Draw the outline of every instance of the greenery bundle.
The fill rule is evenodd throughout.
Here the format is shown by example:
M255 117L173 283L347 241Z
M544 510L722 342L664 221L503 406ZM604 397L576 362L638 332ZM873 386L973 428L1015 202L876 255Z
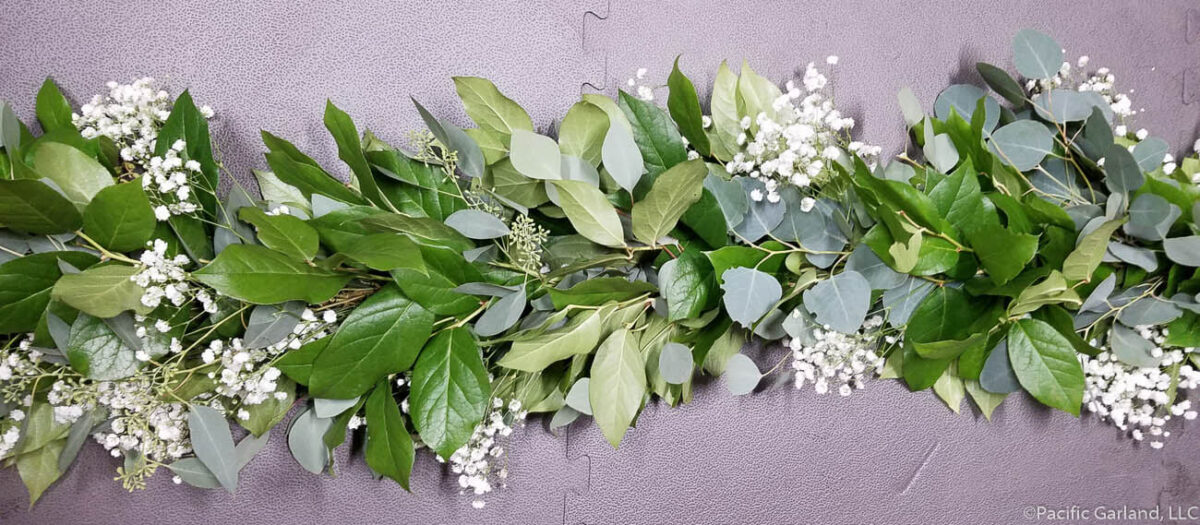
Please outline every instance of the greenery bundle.
M257 172L260 197L226 177L209 141L209 111L184 93L173 100L148 79L117 86L75 111L49 79L37 95L36 113L44 134L36 137L5 105L0 123L0 459L17 467L33 501L67 469L89 436L124 461L119 478L132 490L162 466L190 485L234 491L242 468L297 404L286 438L297 463L314 474L334 469L331 452L365 424L365 463L406 488L417 449L428 448L478 497L505 475L503 443L528 414L547 413L552 429L589 416L615 448L653 397L673 406L691 400L696 373L720 376L733 394L751 393L771 372L847 396L874 375L903 379L912 390L932 389L956 411L968 395L988 419L1009 393L1023 390L1043 404L1078 416L1084 407L1157 448L1171 416L1196 417L1180 393L1200 383L1200 243L1196 157L1174 162L1164 141L1125 130L1129 98L1114 91L1108 71L1077 79L1051 37L1026 29L1013 40L1014 64L1026 83L987 63L977 67L988 88L957 84L940 93L929 116L907 89L899 98L918 155L878 160L879 149L851 140L853 121L836 111L815 66L783 89L744 65L737 74L722 63L705 113L693 84L675 64L664 109L647 85L614 98L586 94L558 124L556 137L537 133L528 114L486 79L459 77L453 81L475 128L462 129L415 104L427 126L400 149L355 126L350 116L328 103L324 121L350 174L345 183L284 139L263 131L270 171ZM765 373L743 350L750 338L782 342L789 352Z

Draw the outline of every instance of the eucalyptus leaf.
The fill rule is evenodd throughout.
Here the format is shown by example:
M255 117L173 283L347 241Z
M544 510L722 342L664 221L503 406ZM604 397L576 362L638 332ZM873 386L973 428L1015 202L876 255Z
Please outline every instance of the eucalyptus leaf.
M998 156L1005 164L1013 167L1019 171L1028 171L1038 166L1053 150L1054 142L1052 133L1043 125L1033 120L1018 120L1001 127L991 134L988 143L989 151Z
M521 287L516 290L505 295L494 301L475 323L474 328L477 335L488 337L500 334L516 324L519 320L527 304L527 299L525 289Z
M478 209L463 209L455 212L445 219L445 223L468 238L475 239L492 239L508 235L511 231L506 224L494 215Z
M773 276L752 268L739 267L726 270L722 275L723 303L731 319L745 327L750 328L761 318L769 312L782 296L782 288L779 283Z
M227 491L233 493L236 489L240 467L237 461L234 443L225 417L214 409L203 405L193 405L189 413L188 425L192 447L197 457Z
M746 354L736 353L729 357L722 375L726 387L732 395L739 396L751 393L758 385L761 380L762 375L756 364Z
M663 347L659 355L658 365L659 373L667 383L676 385L685 383L691 379L694 369L694 364L692 352L687 346L676 342L668 342Z
M1200 267L1200 236L1192 235L1193 236L1169 238L1163 241L1163 246L1165 253L1170 260L1178 264L1191 267Z
M1008 348L1005 341L1000 341L989 354L981 370L979 380L980 385L985 391L997 394L1007 394L1019 390L1021 385L1010 363Z
M1162 357L1154 357L1151 352L1157 345L1142 337L1134 330L1120 324L1113 324L1109 336L1111 350L1123 363L1136 367L1150 367L1157 368L1162 360Z
M1053 77L1060 69L1063 62L1063 54L1061 46L1050 37L1034 29L1023 29L1017 33L1013 40L1012 46L1014 63L1018 71L1025 77L1036 79L1047 79Z
M865 319L871 302L871 284L860 274L852 270L847 270L823 281L804 292L803 299L806 309L814 314L818 323L829 326L833 330L846 334L856 333Z

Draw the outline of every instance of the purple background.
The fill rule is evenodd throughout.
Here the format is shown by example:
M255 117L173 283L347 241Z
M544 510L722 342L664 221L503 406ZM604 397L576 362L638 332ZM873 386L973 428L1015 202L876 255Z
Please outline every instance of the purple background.
M529 110L538 128L546 128L584 92L600 88L610 94L639 67L649 67L651 80L664 81L675 54L703 92L722 58L735 65L745 58L764 75L780 81L832 53L842 57L834 79L839 105L858 120L859 136L894 153L904 146L903 126L894 93L909 85L928 106L948 82L978 82L972 66L979 59L1010 67L1009 38L1022 27L1041 28L1056 37L1072 60L1082 53L1113 69L1121 89L1134 89L1134 107L1147 109L1134 121L1184 152L1196 138L1200 104L1200 15L1194 2L1024 1L998 3L833 1L787 3L761 0L712 5L708 2L521 2L402 1L316 2L167 1L135 3L88 0L76 3L8 0L0 21L0 98L12 101L22 117L31 120L34 92L49 73L77 104L103 89L104 81L155 75L175 92L190 87L198 101L216 108L215 139L228 172L252 186L249 169L264 167L257 132L261 126L316 154L334 173L346 173L321 122L322 101L330 96L363 126L396 143L420 122L406 96L414 95L436 113L466 124L449 76L484 75ZM347 463L343 446L338 479L308 475L289 458L282 430L244 471L238 495L173 486L163 471L145 492L127 494L111 479L117 464L94 445L30 513L15 471L0 472L0 523L581 523L1020 523L1025 507L1200 505L1199 430L1175 425L1164 452L1133 444L1107 423L1050 412L1023 396L1010 396L990 424L972 409L956 416L930 393L913 394L894 381L878 381L848 399L785 388L734 399L717 383L700 387L695 402L676 411L657 405L648 408L617 454L592 426L575 424L562 436L552 436L538 422L515 434L510 456L511 486L491 494L486 509L474 510L428 455L420 454L410 496L392 482L374 483L358 458Z

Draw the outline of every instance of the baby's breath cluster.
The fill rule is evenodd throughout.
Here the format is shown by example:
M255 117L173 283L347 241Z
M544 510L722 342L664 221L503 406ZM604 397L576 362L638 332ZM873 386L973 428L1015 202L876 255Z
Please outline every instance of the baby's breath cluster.
M780 196L778 191L783 183L804 187L826 183L834 174L833 163L846 155L845 150L856 153L871 163L880 154L881 148L849 140L849 133L854 125L854 120L835 109L833 99L824 92L828 79L811 62L807 67L802 82L802 89L790 80L786 85L786 91L772 103L773 117L762 111L755 119L745 116L740 123L743 130L738 137L738 144L744 146L725 167L730 174L745 174L764 182L766 192L754 192L750 197L757 201L779 202ZM836 64L836 57L830 57L827 62L831 65Z
M110 92L106 95L95 95L89 103L82 105L80 113L72 115L72 120L84 138L106 137L112 140L119 149L122 160L137 165L147 165L153 154L159 129L168 117L171 109L171 100L167 91L156 88L154 79L146 77L136 80L129 85L110 81L107 85Z
M523 426L527 413L523 408L520 401L515 399L507 402L500 398L493 398L489 411L475 430L468 443L454 452L448 460L451 471L458 475L458 483L462 492L472 494L477 497L472 504L476 509L484 507L485 502L481 497L493 490L493 484L497 482L502 483L507 477L507 468L496 464L505 451L502 441L511 435L515 426ZM448 461L438 456L437 461L442 462Z
M305 309L290 335L275 343L261 348L246 348L241 338L234 338L228 342L213 340L201 353L201 360L205 365L217 364L216 370L208 372L208 377L216 381L215 394L240 402L243 406L260 404L272 397L279 400L287 399L286 393L277 391L281 371L273 366L274 361L286 351L299 349L303 344L328 336L327 329L337 323L337 315L331 310L325 310L320 318L311 310ZM236 415L239 420L249 420L249 413L241 408Z
M866 320L858 332L851 334L845 334L823 327L811 330L811 340L806 342L799 338L792 338L787 344L792 351L792 367L795 371L795 387L800 390L806 384L812 383L815 392L824 395L835 387L840 396L850 396L854 390L863 388L867 378L878 373L883 368L884 360L877 352L881 338L877 331L883 324L883 317L873 316Z
M1086 381L1083 404L1086 409L1109 421L1137 441L1148 440L1152 448L1159 449L1170 432L1164 429L1167 422L1178 416L1191 421L1198 416L1190 400L1180 399L1177 394L1200 386L1200 372L1185 361L1188 349L1162 349L1166 334L1162 328L1140 327L1137 331L1141 336L1157 345L1152 354L1163 359L1160 367L1136 367L1123 362L1109 349L1094 357L1079 355ZM1174 397L1170 394L1173 378L1167 371L1175 366L1180 367Z
M171 216L192 214L200 208L194 199L193 182L202 172L200 163L194 160L184 160L183 156L186 150L185 140L176 140L162 156L152 156L144 166L144 172L141 178L143 188L154 206L155 218L160 221L169 220Z
M171 257L167 255L168 244L163 239L153 239L139 257L140 264L137 273L130 278L144 290L140 301L144 305L153 309L163 304L164 299L171 305L178 307L193 299L199 302L205 313L216 313L217 305L212 295L206 290L196 286L188 281L188 275L185 268L192 263L186 255L180 254Z

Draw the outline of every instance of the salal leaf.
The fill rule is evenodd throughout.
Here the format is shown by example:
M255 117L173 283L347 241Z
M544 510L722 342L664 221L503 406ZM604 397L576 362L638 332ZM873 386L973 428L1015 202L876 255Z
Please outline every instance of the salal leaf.
M36 234L56 234L74 231L82 225L82 217L74 204L61 194L46 184L37 180L0 180L0 223L7 228L20 232Z
M610 125L602 145L602 157L604 167L621 188L631 193L640 180L644 171L642 154L638 147L631 130L624 126L616 125Z
M1038 247L1038 237L1032 234L1016 233L995 223L990 223L980 228L969 236L972 248L993 282L998 285L1003 285L1021 273L1025 266L1033 259Z
M703 115L695 87L689 78L679 70L679 57L676 57L671 74L668 78L669 93L667 106L671 116L678 125L682 134L702 157L708 156L710 151L709 140L702 121Z
M72 108L58 87L51 79L47 78L43 83L36 96L35 109L36 115L43 128L47 133L62 129L76 132L72 119Z
M1124 223L1126 219L1118 219L1105 222L1097 228L1080 239L1074 251L1069 254L1063 264L1063 276L1067 279L1075 281L1090 280L1092 274L1102 261L1112 234Z
M686 159L687 155L681 136L667 113L651 102L641 100L621 90L619 97L619 105L624 112L632 126L633 138L639 149L647 172L652 178Z
M86 314L80 314L72 325L68 344L65 350L72 368L90 379L105 381L117 380L134 375L142 364L135 358L135 350L126 345L122 339L102 320Z
M296 259L311 260L316 254L319 243L319 236L317 231L299 218L289 215L268 215L259 208L246 206L239 209L238 214L240 219L255 226L258 233L258 238L265 246Z
M1069 341L1047 323L1033 319L1021 319L1009 326L1007 343L1011 365L1022 387L1043 404L1079 416L1084 387L1084 376L1082 368Z
M341 325L326 348L315 360L308 386L313 395L325 398L348 399L362 395L380 380L391 374L402 372L412 366L421 347L430 336L435 315L403 295L395 285L387 285L374 293L352 311Z
M625 301L655 291L656 287L651 283L644 281L632 281L622 277L602 277L583 281L565 290L551 289L549 293L556 308L563 309L570 305L598 306L613 301Z
M191 407L188 418L188 424L192 446L197 457L228 492L233 493L237 486L239 466L236 458L235 447L229 428L224 416L212 408L204 405L196 404Z
M408 490L410 476L415 455L415 449L399 407L392 396L390 384L385 381L379 384L370 395L366 403L367 437L365 448L365 458L367 463L375 473L392 479Z
M84 232L103 247L115 252L127 252L142 248L152 235L157 224L153 210L139 182L134 181L107 187L99 191L85 209L83 220Z
M655 245L675 228L678 221L692 204L699 200L704 188L703 183L707 175L707 167L701 158L677 164L659 175L650 190L643 199L634 203L631 213L632 217L634 237L648 245Z
M508 352L497 361L498 365L505 368L529 372L539 372L551 364L573 356L587 354L597 347L601 334L603 319L594 311L586 311L578 314L566 325L559 329L534 336L514 340Z
M731 319L748 328L752 326L772 309L782 296L782 289L779 283L773 276L753 268L737 267L724 271L722 277L723 303Z
M374 270L385 271L406 268L423 274L427 273L419 246L409 238L399 233L375 233L354 238L338 252Z
M478 347L468 329L460 327L441 332L428 342L414 366L410 396L410 414L423 442L445 459L470 439L475 427L483 417L490 394L490 381Z
M855 333L865 320L871 301L871 286L865 278L857 272L848 270L823 281L804 292L803 299L806 309L814 314L818 323L830 326L833 330L847 334Z
M479 306L479 301L454 289L460 285L470 282L484 281L483 277L475 265L468 263L462 255L450 249L427 246L420 246L420 256L424 263L424 267L420 269L405 267L393 269L391 273L393 278L405 295L426 309L441 315L458 315L467 313Z
M598 244L610 247L625 247L624 235L621 223L614 207L597 188L585 182L577 181L551 181L559 193L560 205L570 222L580 234ZM612 126L609 130L618 129L620 126Z
M638 411L646 392L646 376L644 359L637 345L637 336L629 330L623 328L613 332L599 347L590 370L589 399L595 421L611 445L616 449Z
M229 246L210 263L192 274L199 281L225 295L254 304L273 304L294 300L301 300L311 304L321 303L333 297L350 279L349 275L311 266L281 253L261 246L237 244Z
M34 451L19 455L15 459L16 468L28 492L31 506L39 499L46 489L50 487L62 474L58 466L58 458L65 445L65 440L60 440L53 441Z
M1034 29L1022 29L1014 38L1012 46L1014 63L1019 73L1026 77L1036 79L1048 79L1057 74L1063 64L1063 54L1062 49L1054 39Z
M62 274L59 264L60 260L77 268L85 268L96 263L98 259L94 256L84 252L65 251L39 253L16 258L0 265L0 333L9 334L24 332L32 332L37 328L38 322L50 301L53 287Z
M57 282L52 293L52 297L88 314L102 318L109 318L127 310L133 310L140 314L148 313L151 309L140 302L144 291L131 278L138 272L135 267L116 264L111 264L103 266L97 266L76 274L63 275Z
M547 180L559 180L563 179L560 160L560 149L553 139L526 130L515 130L512 135L510 150L510 159L514 168L522 174L532 179Z
M713 148L713 153L720 161L729 161L741 148L737 143L737 137L742 132L738 110L737 98L738 76L731 71L726 62L722 61L715 76L710 101L710 110L712 115L713 125L712 135L716 140L712 140Z
M773 104L781 95L779 88L771 81L753 71L745 59L742 64L738 81L738 108L740 116L748 116L751 120L751 132L758 132L757 116L763 112L768 118L774 119L776 114Z
M80 209L84 208L99 191L114 184L113 176L104 166L87 154L71 146L55 142L40 142L33 150L33 168L41 175L54 182L63 192L66 197Z
M1053 151L1054 141L1054 135L1042 124L1033 120L1019 120L1003 126L991 133L988 143L988 149L1007 165L1011 166L1019 171L1027 171L1036 167Z
M533 131L531 118L518 104L501 93L491 81L476 77L453 77L456 90L463 103L465 110L472 120L482 128L505 138L505 143L514 130Z
M583 158L593 166L598 166L603 158L601 152L610 123L607 114L599 107L586 101L580 101L571 107L563 119L559 128L558 140L559 148L562 154Z
M478 209L465 209L458 211L446 218L446 224L465 236L472 239L492 239L508 235L511 231L506 224L494 215Z
M324 117L324 125L334 138L338 148L339 158L351 168L352 180L358 183L353 185L358 187L370 201L381 207L390 207L388 202L381 193L364 153L357 129L353 121L349 115L335 106L332 101L327 100Z
M713 268L708 259L695 250L685 250L679 256L664 263L659 271L659 284L662 296L666 300L668 308L668 320L675 321L697 317L714 302L717 287Z

